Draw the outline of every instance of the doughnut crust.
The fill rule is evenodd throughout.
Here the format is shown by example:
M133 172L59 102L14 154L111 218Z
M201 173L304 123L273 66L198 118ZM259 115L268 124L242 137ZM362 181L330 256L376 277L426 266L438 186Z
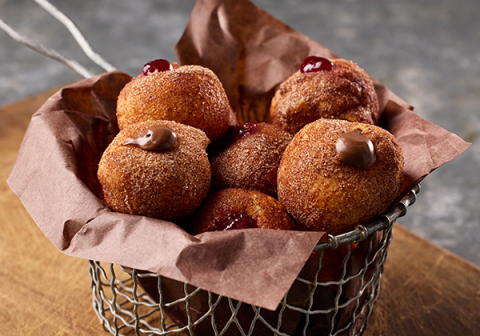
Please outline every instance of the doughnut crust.
M342 59L334 59L332 70L307 73L298 71L280 85L272 100L270 111L272 122L288 132L294 134L307 124L320 118L339 119L370 124L377 124L379 117L379 104L372 80L367 73L353 62Z
M121 130L105 151L99 164L97 176L102 186L105 203L114 211L131 214L148 216L171 221L178 221L183 219L193 212L201 203L208 193L211 179L211 171L206 151L209 141L204 132L198 129L171 121L160 120L137 123ZM177 135L177 143L174 148L163 152L151 151L132 145L121 145L127 139L141 135L143 131L154 125L165 125L172 129Z
M214 231L231 229L256 228L286 230L292 230L294 227L294 223L280 203L272 197L257 191L234 188L220 190L220 191L207 197L204 203L194 215L194 234L210 231Z
M387 131L376 126L340 120L320 119L301 129L286 148L278 172L278 199L298 223L311 230L325 231L334 235L346 232L352 229L358 224L365 224L376 216L387 210L396 197L403 178L403 157L401 149L393 136ZM336 143L341 135L359 128L374 145L376 160L368 169L362 169L342 162L336 151Z
M145 76L141 75L129 82L120 93L117 102L117 116L120 129L137 122L149 120L171 120L203 130L212 142L229 129L232 112L227 96L219 79L211 70L200 66L192 65L186 65L171 70L153 73Z
M281 158L286 147L292 138L291 134L271 124L250 122L245 124L240 127L232 127L222 139L222 145L227 144L226 148L215 154L211 157L212 179L212 190L216 191L227 188L239 188L259 191L276 198L277 192L277 173Z

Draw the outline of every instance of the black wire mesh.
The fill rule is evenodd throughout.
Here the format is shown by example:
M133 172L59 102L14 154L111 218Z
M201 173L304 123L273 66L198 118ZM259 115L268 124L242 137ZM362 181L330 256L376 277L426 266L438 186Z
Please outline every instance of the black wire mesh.
M90 261L90 270L94 309L105 330L114 335L238 335L246 336L261 335L295 336L300 335L360 335L366 327L379 293L380 281L392 236L392 226L396 219L406 214L407 207L415 202L419 186L405 196L399 204L368 226L359 226L353 231L337 236L329 236L329 239L317 245L306 265L278 307L274 312L212 293L156 274L126 268L116 265Z

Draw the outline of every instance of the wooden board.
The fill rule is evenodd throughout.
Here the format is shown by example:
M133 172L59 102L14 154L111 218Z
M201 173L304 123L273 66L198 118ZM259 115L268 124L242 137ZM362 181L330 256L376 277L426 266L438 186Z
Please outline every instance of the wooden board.
M480 335L480 268L416 235L397 223L394 228L393 239L388 256L384 275L382 279L380 295L375 307L373 316L365 333L370 336L392 335L401 336L415 335L428 336L439 336Z
M31 115L54 91L50 91L32 98L0 108L0 262L2 266L0 273L0 335L18 336L37 335L106 335L93 310L87 261L63 255L46 239L27 213L18 199L11 191L5 182L15 158ZM480 335L480 268L417 236L397 223L384 274L381 292L365 334L369 336L392 335L400 336L423 335Z
M104 333L92 308L88 261L67 256L58 251L45 237L27 213L18 199L9 188L5 181L13 164L31 115L54 91L50 92L10 105L0 108L0 256L0 263L2 267L0 271L0 335L73 335L100 335Z

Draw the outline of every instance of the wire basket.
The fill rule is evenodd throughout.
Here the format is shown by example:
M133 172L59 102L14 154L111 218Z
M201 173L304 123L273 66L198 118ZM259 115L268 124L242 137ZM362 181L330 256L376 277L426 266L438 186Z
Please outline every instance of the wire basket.
M367 322L379 293L380 281L392 236L392 227L396 219L405 215L408 206L413 204L420 189L419 184L405 196L398 205L367 226L358 226L350 232L335 236L329 235L327 239L316 246L307 264L295 281L275 312L211 293L198 288L151 273L125 268L117 265L90 261L91 284L93 293L93 307L105 330L114 335L279 335L360 335L366 327ZM332 261L339 261L336 266L332 267Z

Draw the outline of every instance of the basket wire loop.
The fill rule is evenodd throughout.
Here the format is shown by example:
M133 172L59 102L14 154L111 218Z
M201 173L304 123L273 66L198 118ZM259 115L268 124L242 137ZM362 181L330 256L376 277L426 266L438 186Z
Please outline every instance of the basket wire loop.
M360 232L360 237L353 242L358 243L364 240L368 235L368 230L365 226L361 225L357 225L354 229Z
M117 69L105 60L105 59L95 52L87 40L72 20L48 1L46 0L33 0L46 11L54 17L66 27L84 52L91 60L106 71L112 71Z
M84 78L89 78L94 75L76 60L64 55L57 51L42 44L37 42L13 28L0 18L0 28L8 34L15 41L43 55L61 63L69 67ZM46 11L53 16L69 30L75 40L87 56L91 60L105 71L112 71L117 69L101 56L95 52L78 28L71 19L46 0L33 0Z
M248 336L259 335L259 329L277 336L289 336L294 334L285 331L288 325L285 321L293 314L301 315L295 335L309 336L319 319L327 322L327 328L323 335L360 335L365 329L380 290L380 282L392 237L393 223L400 217L406 214L407 207L415 203L420 187L417 186L404 197L400 203L368 225L357 225L354 230L337 236L329 235L327 240L321 242L314 248L315 257L311 276L298 275L295 283L284 296L273 319L266 316L271 313L258 307L212 293L183 283L180 297L168 296L167 279L157 274L134 270L111 264L105 267L96 261L89 261L93 301L92 305L104 329L114 335L196 335L198 327L206 328L205 322L211 329L208 334L217 336L230 335L233 329L236 335ZM343 252L338 276L334 278L322 278L325 267L327 253L336 253ZM143 278L155 279L154 286L159 296L158 301L154 301L142 288L139 281ZM301 305L291 298L296 292L292 290L296 284L308 290L308 296ZM173 310L183 306L185 325L176 325L168 314ZM326 306L316 294L330 291L332 298ZM207 307L202 311L198 311L197 300L204 300ZM364 249L361 254L356 254L360 241ZM242 315L246 310L250 310L247 323ZM352 266L351 258L357 258L359 266Z

